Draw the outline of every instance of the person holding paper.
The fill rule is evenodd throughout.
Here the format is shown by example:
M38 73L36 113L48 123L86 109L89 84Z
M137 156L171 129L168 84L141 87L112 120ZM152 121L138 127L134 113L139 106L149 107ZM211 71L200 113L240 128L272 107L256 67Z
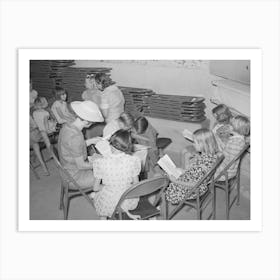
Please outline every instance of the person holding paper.
M173 204L177 204L181 201L184 200L187 195L189 195L189 191L212 167L215 163L219 155L218 147L213 132L208 129L203 128L196 130L193 134L193 138L196 151L192 156L187 163L187 167L179 177L177 181L173 175L169 176L172 182L169 186L166 191L166 199ZM208 188L206 184L201 184L199 192L201 196L206 192ZM196 194L191 194L188 199L192 199L196 198ZM184 185L180 184L181 181Z
M75 115L75 121L65 124L60 131L58 142L58 148L59 158L62 165L73 177L81 187L89 187L93 186L95 180L94 175L92 169L92 163L88 162L87 157L87 151L86 147L93 143L92 139L85 140L82 131L83 129L91 126L95 122L103 122L104 120L102 115L98 107L94 102L90 101L75 101L71 103L71 107Z
M139 158L132 155L132 141L130 133L126 130L119 130L113 134L110 140L111 149L112 153L98 159L93 162L93 169L96 180L94 185L94 189L98 189L101 187L100 191L92 193L92 196L97 213L101 219L105 219L113 214L115 208L120 198L124 192L139 180L138 176L141 170L141 163ZM133 210L137 207L139 199L128 199L124 201L121 207L131 219L137 219L138 216L130 214L129 210Z

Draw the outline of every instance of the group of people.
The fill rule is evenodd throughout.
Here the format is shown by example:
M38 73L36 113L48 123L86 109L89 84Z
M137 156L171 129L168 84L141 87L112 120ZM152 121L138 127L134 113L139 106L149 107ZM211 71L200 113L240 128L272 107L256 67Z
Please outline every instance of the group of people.
M61 126L57 145L60 163L73 177L81 187L92 187L93 191L91 195L98 215L102 220L111 216L122 194L133 184L138 183L140 173L149 173L151 177L164 174L157 164L159 153L156 143L158 133L145 117L141 116L135 119L132 115L124 111L124 105L125 101L122 93L106 74L87 75L85 83L86 89L82 94L83 101L74 101L70 104L66 103L67 95L63 88L57 88L55 92L57 99L52 105L51 110L57 123ZM228 108L224 105L219 105L212 111L218 122L212 130L206 129L199 129L193 133L194 146L188 147L182 152L183 172L179 179L189 183L190 187L201 178L214 163L221 152L226 156L219 169L220 170L245 146L245 136L249 134L250 125L248 119L243 116L232 117ZM49 149L51 146L46 137L50 133L51 125L47 125L53 115L42 104L44 98L36 96L31 88L30 94L35 98L30 98L31 108L30 120L34 121L33 129L38 135L34 138L35 132L30 133L31 144L34 150L39 141L44 141ZM188 188L179 184L171 178L171 183L166 191L166 199L172 203L179 203L187 194ZM89 157L87 148L105 139L108 141L110 146L110 153L105 156L95 152ZM96 123L105 123L102 137L85 137L83 131ZM135 209L138 203L138 199L125 200L121 208L133 219L139 218L128 211ZM146 147L146 159L143 163L135 151L138 144ZM237 165L230 170L229 176L233 176ZM207 190L207 185L201 187L201 195ZM41 163L45 171L47 171L45 164Z
M189 192L194 186L213 166L220 155L224 155L224 159L217 169L215 175L218 176L224 169L239 153L245 146L250 132L250 122L248 118L242 115L232 116L230 109L225 104L218 104L212 111L216 121L212 130L204 128L196 130L193 134L194 145L189 146L184 149L182 153L182 175L176 180L175 178L171 178L172 184L167 188L166 195L167 200L173 204L177 204L188 196L188 199L192 199L196 198L196 194ZM228 179L233 178L236 174L239 162L237 160L227 171L228 175ZM202 184L199 188L199 194L202 195L206 192L208 188L207 184ZM221 181L225 180L223 175L219 180ZM184 184L179 184L181 180Z

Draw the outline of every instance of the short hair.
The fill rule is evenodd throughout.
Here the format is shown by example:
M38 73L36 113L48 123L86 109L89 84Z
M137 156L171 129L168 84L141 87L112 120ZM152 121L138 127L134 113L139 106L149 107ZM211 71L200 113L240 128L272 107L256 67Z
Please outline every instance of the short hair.
M57 86L53 91L53 92L55 96L56 100L60 100L61 99L61 95L67 94L67 92L64 88L60 87Z
M133 116L130 113L124 112L120 115L119 120L120 121L121 121L125 127L125 128L130 129L134 126L134 120Z
M146 118L144 117L141 117L137 118L137 119L134 124L135 129L137 133L137 134L141 134L145 133L146 129L147 131L148 125L149 124Z
M220 104L218 105L212 109L212 112L216 119L218 123L229 123L229 122L232 117L232 115L229 108L224 104Z
M117 131L111 136L111 137L109 141L112 146L118 150L126 153L131 155L133 150L132 140L130 132L127 130L121 129Z
M193 133L193 137L195 144L196 148L198 152L202 152L208 154L216 154L218 151L218 146L214 135L212 131L208 129L204 128L202 128L197 130Z
M107 88L108 87L113 84L114 84L114 83L110 77L110 76L104 73L98 73L95 75L95 79L96 83L101 84L103 89Z
M250 134L250 122L248 118L244 116L240 115L236 116L231 120L231 122L232 126L234 131L240 134L240 135L247 136Z

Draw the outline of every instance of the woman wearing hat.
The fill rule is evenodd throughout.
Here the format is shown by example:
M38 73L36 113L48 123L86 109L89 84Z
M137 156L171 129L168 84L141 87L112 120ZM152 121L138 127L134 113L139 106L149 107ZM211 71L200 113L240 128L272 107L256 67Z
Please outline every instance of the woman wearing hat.
M76 117L74 121L69 123L65 124L60 131L58 142L58 146L59 158L62 165L73 177L81 187L92 187L94 183L94 177L92 169L92 163L87 161L87 151L86 147L94 143L94 140L92 139L85 140L83 135L82 130L89 127L94 123L104 121L103 117L98 107L94 102L90 101L75 101L71 103L71 107Z
M124 106L125 100L122 93L116 85L114 85L114 84L109 76L103 73L99 73L95 75L95 80L97 88L102 92L101 99L100 110L101 108L106 123L108 123L119 118L120 116L124 111Z

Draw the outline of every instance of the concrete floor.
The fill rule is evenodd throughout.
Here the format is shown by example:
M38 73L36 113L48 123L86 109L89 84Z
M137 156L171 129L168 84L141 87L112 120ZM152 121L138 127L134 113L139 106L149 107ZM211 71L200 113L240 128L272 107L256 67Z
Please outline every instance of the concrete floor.
M47 164L51 176L43 176L40 166L36 169L41 179L37 180L33 173L30 169L30 220L56 220L63 219L63 212L59 208L60 186L60 180L59 173L51 159ZM71 200L68 219L77 220L97 220L98 217L95 211L87 201L82 197L78 197ZM250 200L248 199L248 195L241 195L239 206L233 205L230 212L230 219L235 220L246 220L250 219ZM225 219L225 203L224 192L220 190L217 190L217 210L216 219L220 220ZM180 220L187 220L196 219L196 212L192 208L189 212L187 207L184 207L179 213L175 215L173 219ZM208 216L210 209L210 204L205 210L202 217L204 218ZM170 155L177 165L178 161L175 156ZM172 211L172 206L168 208Z

